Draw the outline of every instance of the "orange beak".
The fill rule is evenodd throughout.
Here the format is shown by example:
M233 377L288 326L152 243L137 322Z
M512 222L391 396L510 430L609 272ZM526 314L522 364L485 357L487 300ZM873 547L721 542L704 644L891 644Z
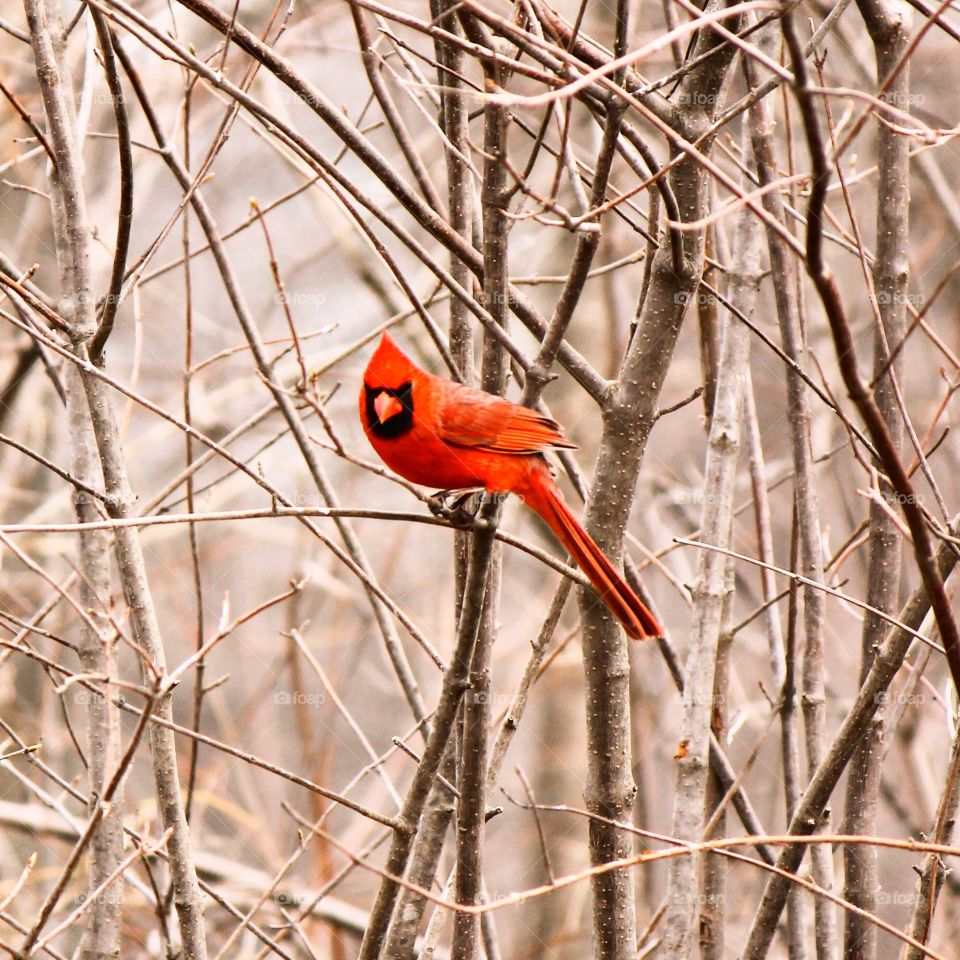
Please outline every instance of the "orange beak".
M402 412L403 408L399 400L395 397L386 393L381 393L376 398L374 402L374 408L380 423L384 423L394 416Z

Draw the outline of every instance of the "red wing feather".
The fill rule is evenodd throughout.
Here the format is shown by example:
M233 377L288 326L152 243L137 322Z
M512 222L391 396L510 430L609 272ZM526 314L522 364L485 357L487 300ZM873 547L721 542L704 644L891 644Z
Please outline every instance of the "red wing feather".
M460 386L439 413L440 438L453 445L476 448L490 452L520 455L536 454L551 447L572 448L576 445L564 438L557 422L535 411L479 390Z

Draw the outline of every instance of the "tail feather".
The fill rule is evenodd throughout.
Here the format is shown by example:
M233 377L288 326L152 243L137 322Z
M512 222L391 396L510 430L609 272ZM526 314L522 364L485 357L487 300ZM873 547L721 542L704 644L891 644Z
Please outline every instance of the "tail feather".
M534 474L528 487L520 494L525 503L541 516L590 581L596 591L616 618L620 621L628 635L635 639L663 636L663 628L653 614L629 586L563 501L562 494L548 475L544 480Z

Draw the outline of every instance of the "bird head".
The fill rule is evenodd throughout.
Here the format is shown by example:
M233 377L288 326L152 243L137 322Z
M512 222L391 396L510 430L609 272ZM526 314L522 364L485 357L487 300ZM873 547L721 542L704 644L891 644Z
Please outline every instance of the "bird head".
M397 389L407 382L411 380L416 369L412 361L402 351L388 333L384 332L377 347L368 364L364 376L364 383L369 387L374 389L378 388Z
M377 436L385 438L397 436L409 430L412 424L413 406L412 390L414 377L418 371L414 364L400 349L388 333L384 332L377 348L369 362L364 375L363 392L363 405L369 429Z

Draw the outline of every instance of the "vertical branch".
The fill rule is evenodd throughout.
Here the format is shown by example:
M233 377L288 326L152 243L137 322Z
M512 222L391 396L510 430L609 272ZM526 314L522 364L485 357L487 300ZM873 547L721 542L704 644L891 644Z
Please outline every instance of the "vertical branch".
M185 210L183 216L182 235L184 290L184 357L182 398L183 420L188 425L192 423L193 348L194 344L193 283L189 256L190 222L189 210ZM199 532L195 521L188 524L188 531L195 610L195 650L200 650L204 642L204 608L203 575L200 562ZM205 657L198 661L193 680L193 694L191 728L199 732L204 698ZM190 820L195 792L200 752L199 740L190 739L186 803L186 816ZM192 79L188 77L185 84L183 114L183 148L185 169L190 170L190 144L191 108L193 86ZM185 501L188 512L192 514L195 510L195 477L191 472L185 480ZM185 468L194 461L194 439L188 431L184 437Z
M59 16L49 11L44 0L24 0L39 87L49 128L51 146L55 157L56 194L52 212L57 218L55 238L61 275L70 285L62 291L58 311L70 326L71 336L86 340L95 332L90 256L90 235L87 221L86 200L82 185L82 159L75 138L69 73L61 70L56 51L60 32Z
M105 346L112 332L120 297L126 265L133 219L134 185L132 146L127 114L109 27L106 19L100 11L90 7L90 15L94 23L103 57L105 73L114 109L117 133L120 173L120 193L116 243L109 287L98 322L98 328L90 343L90 355L93 362L101 363Z
M451 786L456 779L456 740L452 736L448 741L438 772L425 804L410 857L406 878L412 884L428 890L434 882L448 827L455 812L454 796ZM393 960L413 959L416 939L427 903L426 898L405 887L396 902L381 956Z
M729 601L726 570L727 558L722 552L703 551L693 595L694 608L683 698L683 716L678 753L672 835L682 840L695 841L701 837L708 780L710 737L715 707L715 674L724 608ZM750 345L748 327L726 310L721 338L716 389L709 437L700 528L703 542L729 548L737 464L741 440L741 417ZM672 956L689 957L695 942L695 929L699 857L678 858L670 864L667 908L664 917L664 947ZM729 297L732 304L747 317L752 315L760 279L761 224L749 211L741 211L736 218L732 248Z
M91 892L109 884L94 900L84 926L83 948L91 960L115 960L119 957L124 883L110 882L123 858L123 777L118 778L114 803L101 806L111 769L117 771L120 758L120 717L112 698L93 691L86 692L87 736L88 812L92 820L87 890ZM108 623L102 633L96 629L95 611L109 598L111 589L109 539L105 531L83 531L79 535L80 600L91 616L81 621L78 653L83 671L107 677L115 676L116 633ZM71 366L65 372L66 407L71 449L71 474L89 487L100 488L103 478L98 470L97 450L80 373ZM77 272L77 263L84 259L69 249L66 230L54 229L63 299L62 310L72 311L75 319L80 311L71 302L80 283L89 292L89 277ZM51 163L48 168L51 207L55 226L68 222L67 193L61 180L60 163ZM74 490L74 509L78 522L91 522L101 519L93 498L81 489ZM52 49L63 86L70 88L70 74L63 62L63 50ZM55 44L60 30L59 19L55 14L49 38ZM63 97L62 108L72 130L71 102ZM67 160L65 170L69 178L80 176Z
M872 275L880 321L874 340L875 399L897 454L901 455L904 427L898 407L894 378L899 378L903 369L903 353L899 350L891 365L890 346L900 344L906 331L906 297L909 267L909 223L910 181L909 140L881 123L877 129L878 149L877 249ZM881 98L895 105L909 103L910 81L909 63L899 63L910 41L904 8L884 0L862 0L859 6L874 44L878 81L883 84ZM886 510L871 501L866 601L875 609L892 614L897 608L901 578L901 533L893 519L896 509L896 494L886 482L880 488L890 507ZM876 833L883 753L883 711L881 707L853 757L847 783L842 833L870 835ZM865 845L844 846L845 899L866 911L874 912L879 880L876 848ZM850 911L845 914L844 960L873 960L877 955L877 928L861 915ZM865 618L861 643L861 680L867 675L886 627L881 618L868 610ZM874 461L878 470L883 470L883 463Z
M702 240L698 233L690 239L688 268L681 277L673 271L674 262L665 246L660 249L653 264L638 331L616 387L610 391L603 404L603 432L592 494L584 514L587 529L600 545L619 553L645 442L654 421L655 405L681 324L684 296L694 289L703 260ZM591 591L578 591L582 627L587 714L588 768L585 801L588 810L606 819L591 819L589 833L591 862L597 864L627 856L631 850L630 840L608 822L630 819L636 789L631 772L629 664L625 639L606 610L596 603ZM593 919L597 958L628 958L635 953L636 928L633 889L629 876L618 871L593 878ZM671 173L674 188L683 192L693 219L701 215L705 201L705 181L700 172L682 164ZM624 52L628 34L627 4L619 3L617 10L617 54ZM614 107L608 110L605 137L618 132L620 120Z
M728 874L726 857L708 856L702 861L696 922L699 930L699 949L702 960L721 960L725 955L729 917L727 906ZM736 570L734 561L729 557L724 572L724 595L714 674L713 700L711 735L713 739L722 740L729 721L727 706L730 686L731 657L733 644L732 633ZM703 840L719 839L726 835L727 825L726 809L716 810L725 800L726 791L715 770L709 768L705 791L705 813L709 814L713 827L703 834ZM732 530L725 536L729 542Z
M795 481L795 498L800 537L800 570L810 583L803 591L803 618L804 652L800 681L802 710L804 719L808 774L812 775L822 761L826 748L825 698L823 675L823 637L824 595L816 586L823 578L821 536L810 434L811 411L808 391L798 371L804 348L799 297L799 270L783 239L772 230L768 230L771 270L777 281L774 285L783 352L793 361L786 371L787 399ZM760 100L750 111L750 124L754 155L761 185L771 184L778 174L772 132L773 121L767 100ZM817 953L819 960L833 956L836 942L836 921L834 907L823 898L815 898L815 914ZM825 889L832 889L832 854L828 846L818 845L811 852L816 882ZM783 201L777 190L767 190L763 197L764 208L780 223L787 224ZM750 87L757 87L755 68L750 58L744 58L743 65ZM772 47L775 41L771 28L761 30L760 42L765 47Z
M502 553L497 545L491 552L482 620L470 667L470 694L464 701L459 800L457 814L457 859L454 880L456 902L475 906L480 902L483 886L483 849L486 806L486 777L489 751L488 732L490 721L490 672L496 628ZM488 103L484 110L484 165L481 197L484 304L497 326L506 327L509 311L508 239L510 222L505 214L510 195L507 189L508 112L500 105ZM489 333L485 334L480 384L488 393L503 394L506 384L506 366L500 346ZM480 917L458 912L454 918L452 954L464 960L475 960L480 954ZM498 90L506 84L507 73L496 65L484 63L485 89ZM460 16L467 35L476 42L491 44L478 20L465 13Z
M467 159L469 149L467 105L462 91L463 53L459 46L435 36L434 43L440 92L440 127L444 134L449 224L466 244L471 242L472 205L471 174ZM434 881L447 830L455 812L454 801L449 788L438 777L431 789L410 854L407 878L418 887L430 888ZM413 957L416 938L427 903L426 899L406 886L396 900L382 955L393 959ZM450 298L449 317L449 336L451 352L466 384L475 382L472 332L467 305L461 297ZM459 530L455 535L454 553L457 583L457 608L462 604L468 571L470 546L470 535ZM459 37L461 30L452 0L431 0L431 16L448 33ZM469 290L472 282L471 269L462 259L453 252L450 257L450 275L461 289ZM440 768L447 783L454 783L457 777L455 738L451 738L447 744Z
M713 491L705 485L705 503L711 511L719 512L728 525L719 530L722 545L732 546L732 502L741 431L746 432L746 406L751 384L749 373L750 335L746 325L727 311L715 367L716 377L710 410L721 414L722 421L734 417L737 434L730 437L730 447L717 449L717 454L732 461L729 488ZM761 276L761 255L763 230L759 220L747 211L742 211L734 221L727 294L732 305L747 318L753 317ZM723 957L726 934L726 860L721 857L709 857L703 862L701 886L703 892L699 912L701 954L704 960L719 960ZM722 575L724 580L717 630L711 725L712 737L722 741L728 720L727 707L731 651L735 571L729 557ZM710 773L705 789L708 815L726 792L716 773ZM721 815L707 839L724 836L726 815ZM714 416L711 420L710 444L713 451L713 431L724 427ZM750 139L745 126L743 133L742 154L747 155ZM711 505L712 492L728 499ZM695 593L695 623L698 622ZM721 386L729 395L721 395Z
M494 543L495 525L499 512L499 502L493 497L483 503L479 522L471 545L469 566L454 652L444 676L440 696L429 737L397 818L402 827L395 831L385 865L385 871L364 935L359 956L360 960L373 960L382 955L384 940L398 894L398 883L392 878L404 875L423 811L450 737L463 696L468 687L471 662L481 624L488 572Z
M704 385L703 396L704 418L708 424L713 414L717 385L721 335L718 306L715 298L711 296L699 297L696 304L700 350L701 377ZM713 247L716 230L712 228L707 231L705 255L709 258L714 255ZM704 279L713 286L717 284L718 272L710 266L704 270Z
M116 675L116 633L108 623L102 632L93 630L94 612L111 595L109 539L104 530L79 533L79 558L81 602L91 613L90 621L81 623L80 662L85 673L111 678ZM89 815L93 815L103 796L110 770L116 769L120 756L120 714L112 697L88 690L87 695L87 754L89 789ZM120 939L123 897L123 882L113 882L95 896L86 919L84 957L90 960L119 960ZM97 472L97 451L79 373L73 369L66 370L67 410L72 449L71 473L83 482L101 484ZM121 781L117 787L114 802L104 810L91 840L88 892L99 890L115 873L123 858L123 794ZM78 489L73 497L77 522L88 523L101 519L92 497Z
M150 726L150 741L158 803L164 828L171 832L168 844L174 901L178 916L184 955L189 960L203 960L206 956L202 898L196 875L180 782L174 733L169 727L157 723ZM138 533L135 527L118 527L114 532L118 568L136 639L149 662L150 670L144 667L145 678L154 670L161 678L166 672L165 654ZM111 398L105 383L84 369L84 387L103 470L109 512L112 519L127 519L136 516L136 500L129 483ZM165 692L158 700L155 712L160 721L173 722L171 692Z
M948 870L942 857L937 854L927 854L917 885L917 895L909 932L916 941L927 944L936 907ZM929 838L930 842L948 845L952 842L960 800L960 732L954 738L944 789L938 804L934 826ZM900 960L921 960L923 953L915 947L906 945L901 952Z
M681 249L662 244L654 260L639 322L618 381L606 398L603 407L603 430L593 490L586 512L587 529L601 545L619 551L644 448L655 418L656 406L682 323L685 307L697 285L703 267L704 243L702 231L681 234ZM611 820L629 820L635 791L630 766L629 669L624 638L609 615L582 589L579 598L583 634L589 763L586 802L589 810ZM633 957L636 937L632 889L629 878L618 872L594 878L594 923L598 958ZM704 107L717 104L731 53L722 51L686 77L684 102L692 105L676 114L684 138L694 142L709 123L710 111ZM683 220L699 220L709 206L706 171L686 158L670 170L670 183ZM630 841L609 825L595 819L590 825L591 861L598 863L629 855ZM696 47L712 46L712 38L702 35ZM712 686L712 672L704 699L709 703ZM697 825L702 821L702 792ZM684 924L673 923L674 933Z
M61 273L71 280L63 308L69 322L72 348L85 357L88 342L97 330L90 272L90 240L78 147L74 140L68 102L69 90L56 59L51 31L52 19L45 0L25 0L39 84L57 163L58 189L63 205L54 204L55 230L60 236L58 251L63 258ZM173 731L160 724L151 724L150 743L158 805L165 830L170 831L169 850L175 905L178 913L184 956L190 960L203 960L206 955L201 894L198 886L181 793ZM164 676L165 656L137 529L125 526L115 531L116 559L136 641L142 651L144 677ZM134 516L134 496L129 484L112 401L105 383L81 366L80 375L102 469L109 515L117 520ZM156 712L159 719L172 722L172 706L169 691L157 701Z
M784 805L788 823L792 818L801 794L800 765L800 735L797 718L797 694L795 680L795 585L791 585L788 635L785 645L780 617L774 601L777 587L771 571L763 569L761 573L763 602L767 605L764 616L767 631L772 674L778 695L781 732L781 759L783 771ZM756 402L751 382L745 400L745 422L758 535L758 556L765 563L775 563L770 511ZM794 888L788 901L787 942L789 960L806 960L806 901L801 890ZM795 569L795 561L791 556L791 569Z
M451 227L466 245L471 242L472 207L471 172L467 159L469 147L468 136L468 110L463 91L463 51L454 43L448 43L437 37L434 41L438 65L438 80L441 90L441 128L446 138L444 155L446 162L449 218ZM470 384L474 382L472 339L466 302L455 295L450 302L450 335L451 349L460 367L464 382ZM431 0L431 14L448 33L457 36L462 32L455 11L458 4L453 0ZM468 264L454 252L450 255L450 273L456 284L465 291L471 288L472 272Z

